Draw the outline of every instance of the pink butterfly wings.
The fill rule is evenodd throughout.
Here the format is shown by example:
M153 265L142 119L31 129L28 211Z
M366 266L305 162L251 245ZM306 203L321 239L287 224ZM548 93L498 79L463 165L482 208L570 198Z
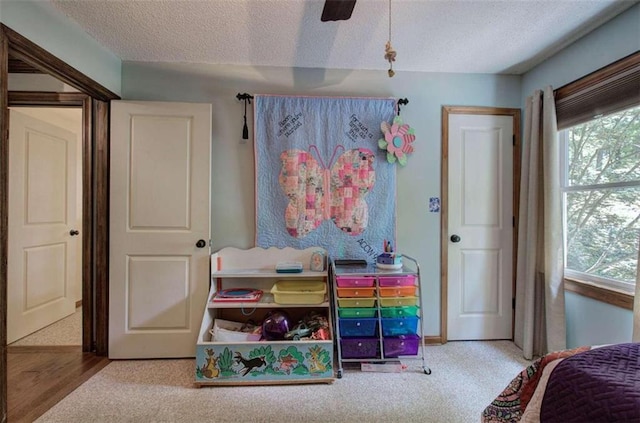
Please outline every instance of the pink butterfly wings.
M358 235L366 229L368 222L368 206L364 198L375 184L374 153L370 150L363 148L348 150L341 154L330 169L323 163L316 147L311 145L309 152L297 149L286 150L280 156L282 166L279 178L280 185L289 199L285 212L285 223L288 233L297 238L302 238L317 228L324 220L331 219L339 229L352 235ZM343 147L337 146L329 163L333 161L338 149ZM310 150L315 150L318 160L313 157Z

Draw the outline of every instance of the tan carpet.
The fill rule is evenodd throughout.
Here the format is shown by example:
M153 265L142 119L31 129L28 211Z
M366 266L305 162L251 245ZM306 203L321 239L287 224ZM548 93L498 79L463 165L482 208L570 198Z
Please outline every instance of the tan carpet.
M82 345L82 308L78 307L74 313L34 333L20 339L9 345L12 346L54 346L77 345Z
M487 342L450 342L443 346L427 346L425 356L427 365L432 371L431 375L423 374L419 359L407 363L413 366L403 373L373 373L346 369L343 377L332 384L267 386L205 387L198 389L193 386L195 360L126 360L113 362L42 416L37 422L299 422L477 422L481 412L490 402L528 362L522 358L522 351L509 341L491 341Z

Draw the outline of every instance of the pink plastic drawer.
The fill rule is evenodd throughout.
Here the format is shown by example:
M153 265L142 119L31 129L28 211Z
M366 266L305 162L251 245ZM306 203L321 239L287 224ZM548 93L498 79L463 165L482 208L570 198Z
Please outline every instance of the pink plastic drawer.
M378 338L352 338L348 339L340 339L341 347L341 354L342 358L377 358L380 354L379 342Z
M417 335L404 335L406 336L390 337L385 337L383 340L383 347L384 357L393 357L417 355L420 342L420 337Z
M336 276L336 282L338 287L374 287L375 278L374 276Z
M338 297L375 297L375 287L358 287L356 288L337 288L337 293Z
M396 276L385 276L379 277L379 284L381 287L398 286L404 286L415 285L416 277L415 275L400 275Z

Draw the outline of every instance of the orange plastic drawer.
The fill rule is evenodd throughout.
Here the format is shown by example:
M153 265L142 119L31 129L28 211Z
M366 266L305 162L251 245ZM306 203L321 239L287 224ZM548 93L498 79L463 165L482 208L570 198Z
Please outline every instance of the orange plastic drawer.
M395 286L393 287L380 287L380 297L401 297L412 296L416 294L416 286Z
M360 287L356 288L337 288L337 293L338 297L371 297L375 296L375 288L373 287L370 288L366 287Z
M373 287L375 282L375 276L336 276L336 283L338 287Z

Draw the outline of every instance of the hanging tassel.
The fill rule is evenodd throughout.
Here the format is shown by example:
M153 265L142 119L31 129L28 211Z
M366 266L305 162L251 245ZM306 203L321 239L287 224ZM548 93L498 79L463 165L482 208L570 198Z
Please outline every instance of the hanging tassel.
M391 45L391 41L387 41L386 45L385 46L385 54L384 58L389 62L390 66L389 70L388 71L388 77L392 77L396 74L393 70L393 62L395 61L396 57L396 52Z
M245 107L244 112L244 121L243 128L242 139L247 140L249 139L247 121L246 115L247 111L247 103L248 99L246 97L244 100L245 103L244 104Z
M247 140L249 139L248 129L246 117L246 101L245 103L245 109L244 122L242 135L242 139Z
M251 103L251 99L254 97L246 93L242 94L238 93L236 97L239 100L244 101L244 111L243 122L242 139L247 140L249 139L249 134L247 122L247 101L250 105Z

